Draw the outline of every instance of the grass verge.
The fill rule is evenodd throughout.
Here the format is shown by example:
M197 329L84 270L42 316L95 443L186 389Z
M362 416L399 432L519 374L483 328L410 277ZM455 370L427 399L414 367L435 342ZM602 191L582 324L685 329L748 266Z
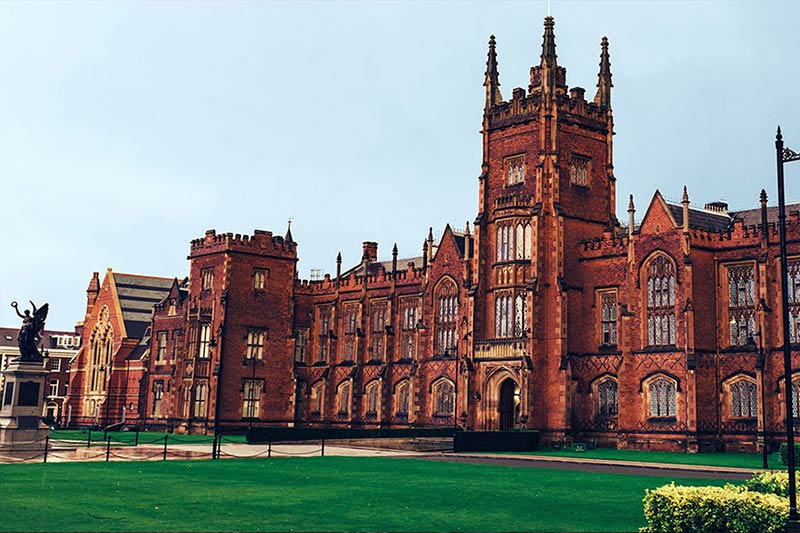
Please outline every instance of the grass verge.
M641 506L645 488L655 488L673 480L668 478L451 463L408 459L327 457L302 459L30 464L26 465L0 465L0 481L4 507L15 512L4 513L2 529L6 531L284 531L633 531L646 524ZM723 485L709 480L675 479L683 485Z

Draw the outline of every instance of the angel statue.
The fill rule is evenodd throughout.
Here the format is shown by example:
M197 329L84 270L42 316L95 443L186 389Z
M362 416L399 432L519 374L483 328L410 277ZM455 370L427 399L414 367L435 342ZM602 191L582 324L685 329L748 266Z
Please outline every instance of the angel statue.
M36 362L40 362L44 359L37 346L41 339L40 334L44 327L45 321L49 310L49 306L46 302L41 308L37 309L36 305L31 301L33 312L26 309L23 316L19 311L17 301L13 301L11 305L23 322L18 335L18 342L20 354L20 361Z

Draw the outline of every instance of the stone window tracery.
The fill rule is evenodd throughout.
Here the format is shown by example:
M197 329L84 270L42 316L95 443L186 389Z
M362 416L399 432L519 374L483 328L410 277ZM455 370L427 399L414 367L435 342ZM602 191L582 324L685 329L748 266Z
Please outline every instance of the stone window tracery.
M366 386L366 393L367 415L374 416L378 416L380 404L380 380L374 380Z
M524 155L510 157L505 159L505 172L507 185L515 185L524 182L525 176L525 159Z
M582 186L589 186L588 173L590 158L577 155L573 155L570 166L570 179L572 184Z
M331 330L332 306L328 305L318 307L319 319L319 329L318 333L319 347L319 360L325 363L328 359L329 339L329 333Z
M395 404L396 414L399 416L407 416L409 412L410 385L408 380L403 380L397 385L395 393Z
M527 323L526 316L526 304L524 295L521 292L515 295L510 292L496 293L495 300L495 338L507 338L514 337L519 338L525 336Z
M729 383L731 416L742 418L755 418L758 412L757 389L755 381L748 378L742 377L736 379Z
M162 362L166 359L167 343L167 331L159 331L157 334L157 345L156 356L155 358L156 362Z
M245 358L249 360L255 359L260 360L263 358L263 352L266 335L265 329L247 329Z
M523 221L510 221L496 224L496 257L498 262L514 260L530 260L532 256L531 247L531 228L530 223Z
M198 353L197 357L201 359L208 359L210 355L211 323L201 323L199 327L199 334Z
M663 376L659 376L649 381L647 387L649 403L649 416L659 418L672 417L676 417L676 385L675 381Z
M673 263L666 256L659 254L649 262L647 269L647 297L648 317L647 321L648 337L648 346L674 345L676 341L675 296L675 272Z
M243 400L242 413L242 418L258 418L260 411L260 401L263 383L261 380L257 379L243 379L242 396Z
M454 281L449 278L445 278L437 287L435 293L436 308L435 323L435 354L446 354L448 350L456 347L457 338L456 333L456 329L458 310L458 289Z
M152 416L159 419L162 415L161 411L162 409L162 402L164 389L164 385L163 380L155 380L153 383L153 397L152 412Z
M415 297L400 299L401 323L401 359L412 359L416 358L417 332L417 325L419 321L419 298Z
M735 346L742 346L751 342L755 331L754 281L754 269L752 265L742 265L727 267L728 275L729 307L730 345Z
M195 396L193 417L198 418L206 418L206 404L208 388L207 383L198 383L195 387Z
M348 304L343 307L344 329L344 343L342 361L354 361L355 357L357 340L357 333L359 321L359 311L358 304Z
M433 398L433 416L453 416L454 412L454 386L452 382L445 378L441 378L432 385Z
M100 311L97 322L93 329L89 342L87 373L88 383L88 392L93 393L101 393L105 391L107 378L111 371L114 347L113 328L109 320L109 312L108 307L104 305Z
M311 405L312 413L319 415L321 415L323 411L324 385L324 381L319 381L312 386L311 391Z
M338 415L341 417L350 417L351 398L352 385L350 379L340 384L337 390L337 401Z
M370 348L371 352L370 360L383 361L385 348L387 302L385 301L371 303L370 321L371 329L371 344Z
M600 294L601 312L601 331L602 337L601 341L603 346L615 346L617 343L617 296L616 291L605 291Z
M615 379L608 377L599 382L596 387L597 401L596 407L598 416L602 418L613 417L618 414L618 384Z

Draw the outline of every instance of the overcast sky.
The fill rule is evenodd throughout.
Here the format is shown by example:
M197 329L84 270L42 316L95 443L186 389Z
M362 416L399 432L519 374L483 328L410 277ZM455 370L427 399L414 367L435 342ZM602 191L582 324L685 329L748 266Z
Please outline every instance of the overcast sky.
M360 260L362 240L378 240L380 258L388 258L395 241L403 258L418 255L430 225L438 238L447 222L459 228L476 217L487 38L496 34L503 96L509 98L514 87L527 87L530 67L539 61L545 0L521 2L42 2L0 2L0 219L5 237L0 264L0 326L18 326L10 301L51 303L48 329L71 329L85 314L85 289L94 270L181 277L187 276L189 241L209 230L251 234L254 227L284 234L289 217L300 254L299 275L306 279L312 267L332 272L340 249L347 267ZM800 147L800 2L552 1L559 63L567 67L567 82L594 95L602 35L609 37L612 66L618 212L624 221L628 194L635 194L639 219L657 187L669 199L678 200L685 183L694 205L725 198L733 208L756 208L762 186L775 202L774 128L781 123L788 146ZM787 166L787 197L800 199L800 163Z

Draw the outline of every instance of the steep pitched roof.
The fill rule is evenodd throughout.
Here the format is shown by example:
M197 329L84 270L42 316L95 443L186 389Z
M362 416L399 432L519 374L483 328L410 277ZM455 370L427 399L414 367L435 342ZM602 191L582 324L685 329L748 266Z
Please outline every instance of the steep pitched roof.
M730 225L732 220L728 213L694 209L690 207L689 212L689 228L718 232L727 229ZM683 210L682 206L668 203L667 205L679 228L683 225Z
M387 272L391 272L392 266L392 260L387 261L376 261L367 264L367 271L369 275L377 274L382 267ZM423 261L422 255L418 257L406 258L398 258L397 263L398 270L406 270L408 263L413 263L416 268L421 268ZM363 264L359 264L342 273L342 279L354 274L357 276L364 276L364 271Z
M730 228L735 220L742 220L745 226L761 225L761 209L759 208L737 211L719 212L689 208L689 224L691 228L715 232L724 231ZM679 227L683 225L683 214L682 205L668 204L669 210ZM777 223L778 215L778 206L767 207L767 215L768 223L772 224ZM786 205L787 214L800 211L800 202Z
M112 272L113 277L127 335L130 338L141 338L150 324L153 306L161 301L171 290L175 278L165 278L125 274Z

